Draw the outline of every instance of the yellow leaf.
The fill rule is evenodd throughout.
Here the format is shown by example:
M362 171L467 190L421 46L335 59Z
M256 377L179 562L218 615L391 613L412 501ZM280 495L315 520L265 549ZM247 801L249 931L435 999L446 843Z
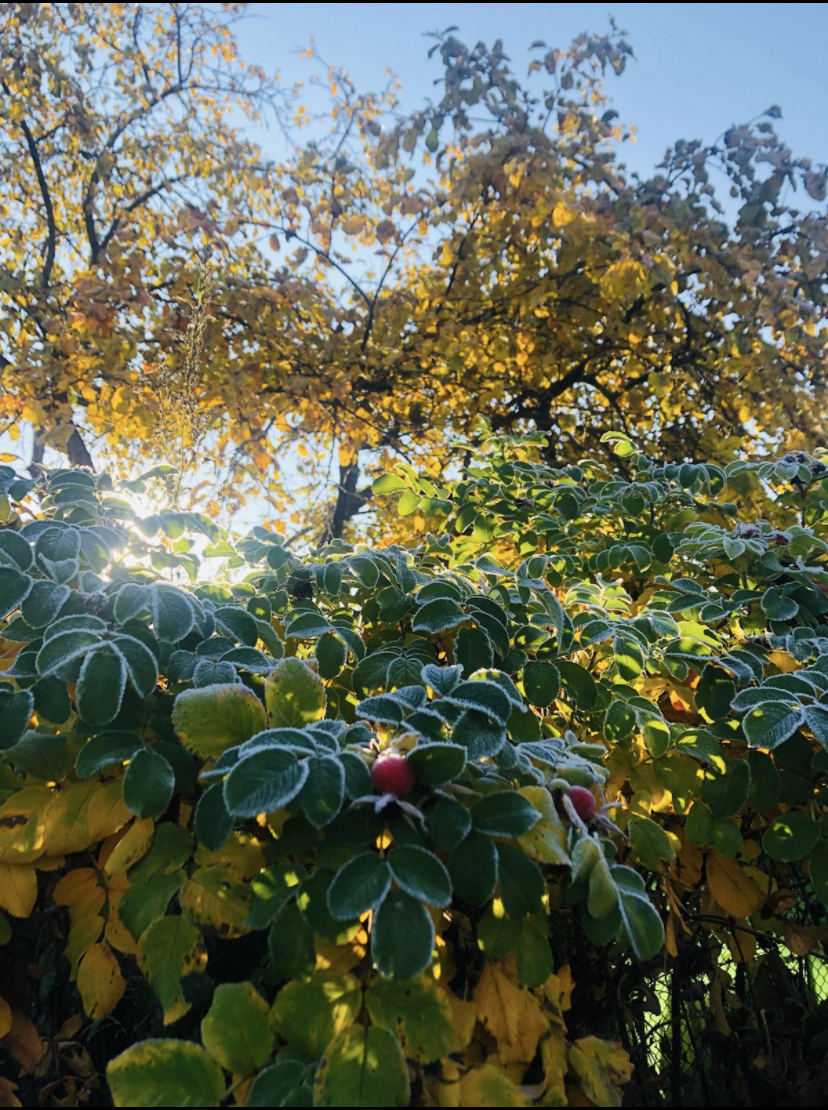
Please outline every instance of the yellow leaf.
M574 987L570 966L567 964L560 968L558 972L550 975L541 988L542 995L553 1010L559 1025L564 1028L563 1014L571 1009L571 997Z
M8 1003L4 998L0 997L0 1039L10 1031L12 1024L12 1019L11 1010Z
M540 1042L540 1051L544 1072L544 1097L543 1104L565 1106L566 1102L565 1077L568 1070L567 1050L568 1046L563 1034L560 1030L554 1029Z
M23 1106L16 1096L17 1085L4 1077L0 1076L0 1107L8 1107L13 1108Z
M548 1030L550 1024L542 1012L538 1001L528 990L511 981L495 963L487 962L474 994L478 1017L485 1025L497 1042L498 1058L503 1065L519 1061L527 1063L533 1059L541 1036Z
M445 1108L452 1108L461 1106L461 1070L459 1066L453 1059L448 1058L440 1062L440 1072L439 1076L426 1077L426 1089L432 1096L436 1105Z
M552 221L556 227L564 227L574 219L575 215L574 211L566 205L563 201L559 201L554 207L552 211Z
M95 899L103 893L98 883L98 872L92 868L79 868L69 872L59 880L53 891L53 899L58 905L71 906Z
M460 1085L461 1091L460 1105L468 1107L521 1107L532 1105L505 1072L494 1064L487 1064L470 1070L463 1078Z
M11 796L0 807L0 861L17 864L29 863L43 855L45 828L48 812L55 795L54 789L47 787L38 786L24 788Z
M620 1086L628 1082L632 1074L632 1065L628 1056L619 1043L606 1041L590 1036L578 1040L570 1049L570 1066L577 1075L583 1092L595 1106L614 1107L622 1105Z
M30 1020L17 1010L12 1010L11 1028L2 1039L2 1048L17 1060L23 1075L34 1071L44 1054L44 1046L35 1026Z
M152 818L144 818L134 822L115 847L109 856L103 868L105 874L112 875L125 872L146 853L153 839L155 828L155 823Z
M109 945L105 943L99 943L92 946L83 957L79 965L77 984L87 1016L92 1019L97 1019L105 1016L111 1012L124 994L125 984L118 961Z
M88 805L88 829L93 842L104 839L121 829L133 816L124 803L122 787L120 780L104 784L97 783Z
M460 999L452 991L446 991L452 1011L452 1051L456 1053L464 1051L468 1046L471 1040L477 1018L477 1010L474 1002Z
M761 889L755 884L736 861L724 858L717 851L713 850L707 856L707 876L710 892L717 903L726 913L738 918L746 918L760 909L765 901L765 896Z
M520 792L542 816L529 832L518 838L518 842L529 855L542 862L551 864L562 865L569 863L569 856L566 850L567 830L555 807L551 794L546 788L537 786L523 787Z
M219 866L198 868L181 889L180 900L183 911L192 922L201 928L211 930L228 939L238 937L247 931L243 925L249 908L250 890L231 868Z
M37 895L37 877L35 869L31 866L18 866L0 863L0 907L8 911L12 916L20 918L28 917L34 906Z

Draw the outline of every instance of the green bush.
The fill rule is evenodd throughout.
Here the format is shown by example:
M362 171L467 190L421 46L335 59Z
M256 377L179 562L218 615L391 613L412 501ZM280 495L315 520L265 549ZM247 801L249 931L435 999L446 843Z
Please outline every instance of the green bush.
M657 978L688 943L688 922L705 922L692 943L725 954L751 976L763 957L755 938L796 927L800 945L821 940L789 895L793 877L828 905L828 833L822 784L828 768L828 654L824 464L800 452L775 461L657 467L615 435L619 472L590 461L558 471L535 461L539 437L486 439L458 480L439 488L407 467L376 481L376 497L399 497L400 514L434 530L378 549L336 542L301 559L264 527L235 543L204 516L170 510L141 520L129 501L153 475L121 490L83 470L59 471L37 486L2 468L5 525L0 532L3 684L0 688L0 952L5 970L0 1003L0 1093L10 1105L67 1095L122 1105L216 1105L227 1096L247 1105L618 1105L631 1070L614 994L618 968ZM218 585L196 574L208 559L225 561ZM774 517L742 522L734 499Z

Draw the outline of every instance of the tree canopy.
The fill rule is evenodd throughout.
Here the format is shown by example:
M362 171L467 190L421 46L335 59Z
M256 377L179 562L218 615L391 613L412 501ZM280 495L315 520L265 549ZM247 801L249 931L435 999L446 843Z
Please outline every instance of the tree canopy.
M827 243L825 168L793 155L775 133L778 106L710 143L679 140L647 179L625 169L622 150L630 135L606 101L601 82L608 72L621 75L632 49L614 25L607 35L581 35L567 50L534 43L527 78L518 78L499 44L467 47L450 32L436 36L431 52L443 68L439 100L403 114L393 89L363 95L335 67L322 67L328 103L317 109L238 60L231 35L239 4L205 12L195 5L5 5L2 16L4 162L0 198L9 217L0 247L6 342L3 400L7 428L28 418L45 442L75 453L141 454L175 437L194 466L203 440L229 491L256 488L281 513L288 507L279 467L287 444L308 450L301 470L322 479L334 451L336 503L323 509L326 535L340 534L368 494L358 466L397 456L419 461L437 476L456 456L452 436L475 434L482 416L494 430L548 432L550 462L602 451L601 436L609 427L628 433L659 458L726 460L738 453L799 447L822 432ZM202 325L206 352L196 375L181 336L190 317L199 257L213 250L210 306ZM289 139L285 158L270 162L238 129L239 113L273 112ZM179 419L171 436L170 412L198 411L200 420Z

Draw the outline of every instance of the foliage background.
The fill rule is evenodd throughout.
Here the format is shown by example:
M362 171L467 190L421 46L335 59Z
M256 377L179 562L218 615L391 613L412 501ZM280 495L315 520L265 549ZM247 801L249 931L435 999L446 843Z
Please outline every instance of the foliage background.
M794 154L777 135L778 106L710 142L678 140L652 172L632 174L618 157L631 137L602 88L632 62L624 31L579 35L566 50L536 40L525 79L498 44L463 45L453 29L431 35L434 100L403 107L393 78L375 95L308 50L315 83L288 88L239 58L234 40L242 5L0 5L2 412L7 437L33 436L31 458L4 457L0 499L0 727L0 1103L27 1104L618 1105L817 1103L825 1082L826 808L824 333L828 239L825 166ZM368 770L386 749L405 754L418 784L397 801L375 790ZM246 127L270 119L281 130L282 155L267 160ZM599 811L582 820L568 792L589 789ZM253 529L243 537L220 526L241 507Z

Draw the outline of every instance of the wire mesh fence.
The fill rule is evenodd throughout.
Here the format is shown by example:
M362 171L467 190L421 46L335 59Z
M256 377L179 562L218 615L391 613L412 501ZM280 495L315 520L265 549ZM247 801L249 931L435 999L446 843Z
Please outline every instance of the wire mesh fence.
M618 1030L635 1065L634 1078L626 1093L625 1104L640 1106L824 1106L828 1101L828 955L816 947L806 951L828 922L824 907L798 903L782 935L740 929L697 932L660 973L637 984L625 994L619 990Z

